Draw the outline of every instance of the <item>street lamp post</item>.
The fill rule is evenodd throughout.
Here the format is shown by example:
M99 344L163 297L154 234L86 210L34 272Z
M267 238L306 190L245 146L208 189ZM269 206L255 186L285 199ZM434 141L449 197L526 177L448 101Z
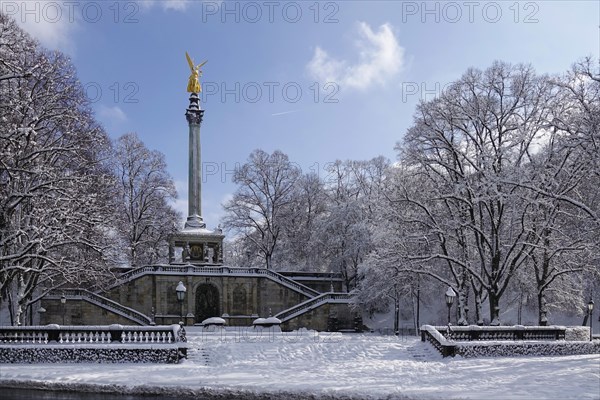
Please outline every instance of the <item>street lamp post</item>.
M186 290L187 290L182 281L180 281L176 288L177 298L180 304L180 313L182 323L184 318L183 313L183 303L185 296Z
M593 325L593 312L594 304L593 299L590 299L589 303L587 304L588 316L590 323L590 341L594 340L592 335L593 335L592 331Z
M66 303L66 297L63 293L60 299L62 311L62 325L65 325L65 321Z
M448 289L445 294L445 298L446 304L448 308L448 325L450 325L451 319L451 308L455 298L456 294L452 288L448 286Z

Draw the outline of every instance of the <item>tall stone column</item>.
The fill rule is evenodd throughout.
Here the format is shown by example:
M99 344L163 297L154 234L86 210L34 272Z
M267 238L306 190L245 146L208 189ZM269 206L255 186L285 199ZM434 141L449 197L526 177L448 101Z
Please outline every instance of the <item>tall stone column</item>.
M188 187L188 216L184 227L190 229L199 228L205 228L206 224L203 221L201 214L201 155L200 128L203 117L204 110L200 108L199 98L197 93L191 93L189 99L189 105L185 115L189 126L189 156Z

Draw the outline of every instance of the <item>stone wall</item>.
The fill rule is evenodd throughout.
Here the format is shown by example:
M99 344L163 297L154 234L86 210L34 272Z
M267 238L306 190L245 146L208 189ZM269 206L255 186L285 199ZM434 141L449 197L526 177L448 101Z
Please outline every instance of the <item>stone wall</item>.
M62 303L58 300L42 299L41 306L47 310L43 313L39 313L40 319L39 325L57 324L60 325L105 325L118 324L128 325L133 324L132 321L122 316L109 311L96 305L83 300L67 300L63 308ZM64 311L64 324L63 323L63 309Z
M354 330L355 326L355 319L356 313L346 304L325 304L299 316L283 323L282 330L289 331L305 328L312 329L319 331L327 331Z
M282 311L292 307L310 298L275 282L265 278L259 278L259 292L257 308L259 317L268 317L269 314L274 315Z
M331 292L331 288L333 285L333 292L345 292L344 281L340 274L333 274L333 275L326 273L296 272L292 271L282 271L281 274L321 293Z
M155 276L151 275L145 275L134 280L118 286L107 293L100 294L125 306L132 308L143 314L150 316L152 315L152 310L155 304L154 300L156 293ZM175 323L178 321L174 321L171 323Z
M110 290L102 295L122 305L133 309L147 316L158 325L178 323L181 318L182 307L177 298L175 289L181 280L184 284L187 290L183 306L184 321L186 325L201 323L204 318L224 315L230 325L239 326L249 326L255 318L272 316L307 300L307 296L265 277L250 276L248 277L230 276L168 275L150 274L140 277ZM79 325L94 324L130 324L134 322L88 302L68 299L65 312L65 324ZM290 323L290 328L304 327L312 329L327 330L330 316L337 318L339 329L351 329L353 316L346 305L326 305ZM60 301L43 299L41 304L47 311L41 316L40 324L56 323L62 325L62 310ZM198 299L207 290L213 292L214 296L210 295L214 306L208 314L199 315L199 303L206 302L206 298Z
M178 363L180 358L179 350L176 345L165 346L165 348L148 347L130 348L122 348L114 345L106 346L79 346L59 345L53 346L46 345L42 346L0 346L0 363L74 363L83 362L106 363Z

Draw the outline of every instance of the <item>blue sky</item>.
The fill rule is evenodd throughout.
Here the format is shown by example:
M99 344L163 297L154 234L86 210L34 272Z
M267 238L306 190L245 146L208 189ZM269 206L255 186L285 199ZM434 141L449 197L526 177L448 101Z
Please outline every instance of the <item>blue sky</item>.
M184 55L187 50L197 63L204 61L202 106L206 111L202 126L203 180L203 216L209 227L216 226L222 213L221 204L235 189L230 177L236 164L242 164L253 149L282 150L305 171L313 170L325 176L324 166L338 159L368 159L381 155L395 159L394 146L410 125L415 106L420 99L430 99L448 83L457 78L469 67L487 68L495 60L530 63L541 73L562 73L583 56L600 56L600 1L289 1L188 1L178 0L136 1L1 1L0 9L13 17L46 47L65 51L72 59L93 103L97 117L112 138L134 130L149 147L165 153L169 170L178 185L180 199L176 204L185 216L187 208L187 125L184 115L188 100L186 87L189 71Z

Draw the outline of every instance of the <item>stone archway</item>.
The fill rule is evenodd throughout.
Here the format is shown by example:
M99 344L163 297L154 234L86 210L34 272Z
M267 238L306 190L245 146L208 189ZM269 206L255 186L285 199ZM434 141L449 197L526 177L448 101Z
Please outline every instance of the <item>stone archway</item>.
M220 300L219 291L217 287L209 283L203 283L198 286L196 290L196 297L195 308L196 322L200 323L204 320L211 317L220 317Z

